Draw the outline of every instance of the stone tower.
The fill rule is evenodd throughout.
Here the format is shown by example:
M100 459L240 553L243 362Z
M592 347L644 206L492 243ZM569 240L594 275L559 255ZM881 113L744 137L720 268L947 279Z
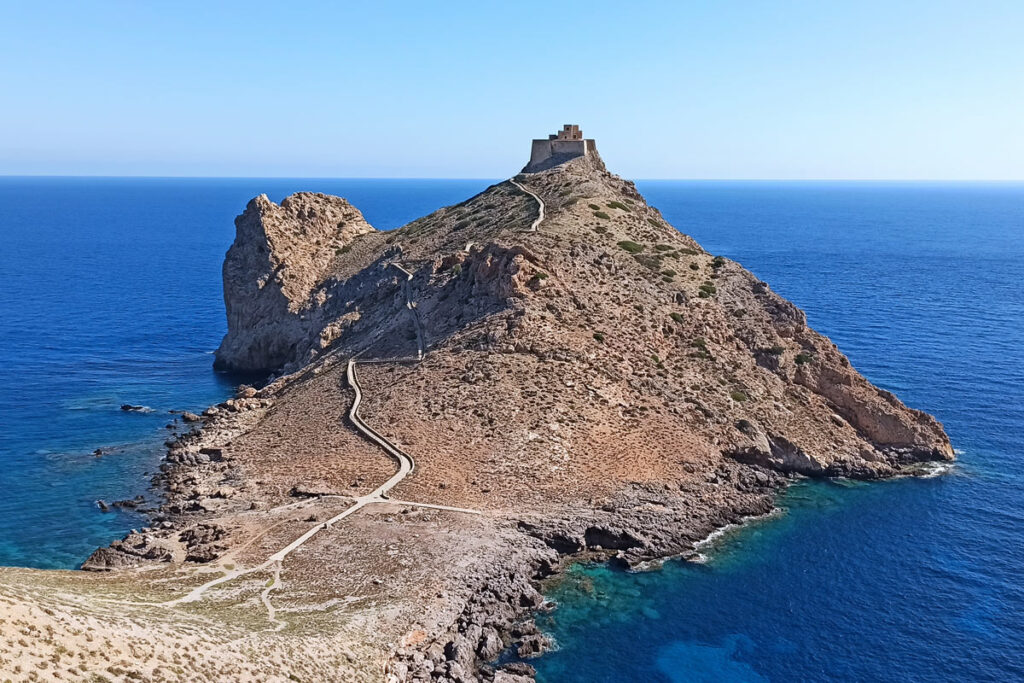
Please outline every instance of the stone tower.
M594 139L584 139L583 134L578 125L572 124L565 124L562 130L554 134L549 135L547 139L534 139L532 143L530 163L522 170L526 172L533 172L547 169L575 158L597 152Z

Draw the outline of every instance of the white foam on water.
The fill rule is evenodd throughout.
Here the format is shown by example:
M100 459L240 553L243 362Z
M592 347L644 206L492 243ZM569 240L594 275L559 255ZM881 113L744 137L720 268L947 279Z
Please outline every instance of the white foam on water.
M930 462L922 464L920 471L916 476L920 478L928 479L938 477L949 473L956 469L956 463L952 462Z
M703 551L712 549L724 536L730 535L736 531L753 523L768 520L781 516L786 511L782 508L776 507L767 514L744 517L740 522L728 524L712 531L707 537L695 543L693 547L694 554L686 559L691 562L702 564L708 562L710 558L708 553Z

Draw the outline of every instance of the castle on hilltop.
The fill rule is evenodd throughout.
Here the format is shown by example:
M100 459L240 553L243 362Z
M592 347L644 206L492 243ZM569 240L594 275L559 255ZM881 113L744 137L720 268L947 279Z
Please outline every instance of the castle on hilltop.
M596 153L595 139L584 139L579 126L574 124L565 124L562 130L555 134L549 135L547 139L534 139L532 143L530 163L524 168L524 172L532 172L546 169L574 158Z

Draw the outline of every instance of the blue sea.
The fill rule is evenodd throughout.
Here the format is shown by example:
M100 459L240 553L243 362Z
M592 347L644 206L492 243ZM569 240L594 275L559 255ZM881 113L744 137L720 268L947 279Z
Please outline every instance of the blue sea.
M955 468L942 476L877 483L800 482L779 501L783 514L725 534L705 547L706 563L668 562L659 572L629 573L598 566L577 566L549 594L559 607L542 621L559 649L534 661L541 681L1024 681L1024 405L1024 184L646 181L638 188L674 224L713 252L738 260L807 312L811 325L832 338L868 378L943 421L961 457ZM212 372L212 354L225 330L219 266L233 236L232 219L253 195L264 192L276 201L299 189L346 195L379 228L387 229L484 189L490 180L401 180L0 178L0 363L0 564L67 569L143 520L129 511L101 512L94 502L149 494L148 477L157 467L171 409L199 410L228 396L241 378ZM123 413L121 403L146 405L152 412Z
M0 390L0 565L75 569L95 549L146 523L132 510L101 511L96 503L148 496L150 476L157 471L173 410L199 411L230 396L244 378L213 372L212 353L227 330L220 282L223 257L234 237L233 219L252 197L264 192L275 202L299 190L340 194L350 199L378 229L391 229L443 205L458 202L490 185L489 181L414 180L0 178ZM146 406L145 413L121 411L121 404ZM111 453L94 456L97 447Z

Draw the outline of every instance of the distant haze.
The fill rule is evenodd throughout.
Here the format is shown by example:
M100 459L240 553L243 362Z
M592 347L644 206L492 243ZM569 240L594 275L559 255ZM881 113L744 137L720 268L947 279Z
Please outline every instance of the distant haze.
M1006 1L880 0L817 3L779 0L627 2L140 3L114 0L97 3L55 2L5 3L0 34L0 174L352 177L506 177L528 160L530 139L550 134L564 123L579 123L614 172L638 178L1024 179L1024 2Z

